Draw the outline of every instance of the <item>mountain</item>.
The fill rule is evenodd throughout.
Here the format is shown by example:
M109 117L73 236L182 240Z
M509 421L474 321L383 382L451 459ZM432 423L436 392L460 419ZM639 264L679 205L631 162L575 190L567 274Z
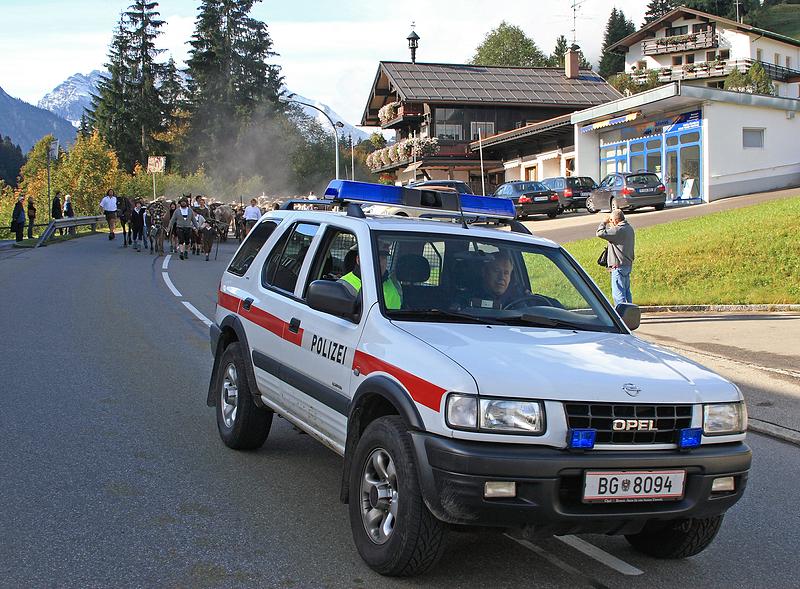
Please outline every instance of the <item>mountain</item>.
M97 85L106 73L97 69L87 75L76 73L60 84L39 101L38 107L48 110L71 122L75 127L79 126L81 117L86 109L91 107L92 93L97 92Z
M19 145L24 153L29 151L33 145L45 135L52 134L65 146L74 142L77 130L66 120L47 110L42 109L10 96L0 88L0 136L9 136L14 144Z
M292 101L309 104L317 107L323 110L335 123L341 121L344 126L338 130L340 136L346 137L352 135L354 143L369 139L370 134L348 123L341 116L328 106L318 101L307 98L298 94L292 93L288 88L285 92L285 97L291 97ZM325 116L315 109L307 106L300 106L306 115L314 119L327 131L333 131L330 123Z

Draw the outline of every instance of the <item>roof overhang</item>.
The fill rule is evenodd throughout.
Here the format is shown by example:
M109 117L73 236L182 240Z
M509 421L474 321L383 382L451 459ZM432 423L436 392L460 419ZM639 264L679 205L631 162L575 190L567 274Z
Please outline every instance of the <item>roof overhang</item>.
M496 147L536 136L539 139L545 140L559 136L568 128L572 127L571 118L572 114L566 114L519 128L484 138L481 142L474 141L469 144L470 150L474 152L482 148L489 148Z
M729 29L733 29L762 36L796 46L800 48L800 40L773 32L701 11L685 7L678 7L656 20L618 41L609 47L607 51L624 53L632 45L646 38L648 34L668 24L681 17L699 18L708 21L712 21L720 23Z
M378 110L387 103L394 93L401 100L405 100L405 96L402 93L396 86L386 68L380 63L373 82L365 109L362 115L361 126L380 126L381 124L377 116Z
M678 110L685 107L692 107L705 102L718 102L787 111L800 111L800 99L795 99L737 92L705 87L673 83L595 107L572 113L571 122L576 125L588 125L619 116L639 111L645 116L669 110Z

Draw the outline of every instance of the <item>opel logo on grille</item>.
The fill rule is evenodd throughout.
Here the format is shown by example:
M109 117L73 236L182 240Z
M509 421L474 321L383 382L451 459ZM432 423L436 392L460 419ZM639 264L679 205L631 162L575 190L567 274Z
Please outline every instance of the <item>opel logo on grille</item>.
M639 395L642 390L633 383L625 383L622 388L625 393L632 397L635 397Z
M614 419L612 423L612 431L653 431L657 430L655 423L655 420L649 419Z

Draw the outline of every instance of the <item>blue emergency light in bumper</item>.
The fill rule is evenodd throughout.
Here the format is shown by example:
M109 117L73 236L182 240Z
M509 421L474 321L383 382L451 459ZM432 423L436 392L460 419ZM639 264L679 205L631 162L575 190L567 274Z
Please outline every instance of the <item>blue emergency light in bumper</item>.
M332 180L325 191L325 198L356 203L422 209L457 214L461 212L473 216L514 219L516 215L514 204L510 199L504 198L471 195L404 187L343 180Z
M751 463L751 451L744 442L702 446L689 453L672 450L637 451L633 450L608 451L595 450L588 454L540 446L467 441L411 431L424 500L436 517L448 523L504 527L531 526L548 534L585 532L619 534L639 532L649 520L707 517L724 513L743 496ZM588 470L635 470L681 469L686 471L685 495L677 501L612 503L604 504L583 502L584 473ZM491 481L516 482L516 496L501 499L485 498L485 484ZM735 489L728 493L711 492L714 481L721 477L733 477Z

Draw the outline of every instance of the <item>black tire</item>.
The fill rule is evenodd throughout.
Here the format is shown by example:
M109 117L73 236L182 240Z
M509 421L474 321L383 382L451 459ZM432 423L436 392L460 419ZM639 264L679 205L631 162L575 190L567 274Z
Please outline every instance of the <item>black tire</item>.
M595 214L599 212L599 209L598 209L594 207L594 201L593 197L589 196L586 201L585 204L586 209L589 214Z
M610 209L611 213L612 212L618 209L618 207L615 199L613 198L611 198L609 203Z
M273 411L257 406L249 387L240 343L234 342L225 349L218 365L214 380L217 393L216 404L216 415L219 434L226 446L238 450L253 450L261 447L268 436L273 418ZM231 379L235 385L235 397L230 395L231 390L230 383ZM232 404L234 408L233 413L228 412ZM234 369L233 374L228 371L232 365ZM224 388L228 389L228 395Z
M665 203L661 203L653 206L656 211L659 211L664 210L665 206Z
M558 210L554 210L552 211L548 211L547 213L547 217L551 219L553 219L557 217L559 213L559 211Z
M663 523L648 524L641 533L625 536L629 543L638 551L653 557L663 559L681 559L696 555L709 546L719 531L723 518L723 514L714 517L704 518L692 518Z
M377 419L369 424L360 439L354 453L349 482L349 512L351 528L356 547L363 560L375 571L385 576L411 576L421 574L436 564L444 550L446 542L446 526L429 511L421 495L411 438L404 420L399 416L388 416ZM367 498L362 490L362 481L375 453L383 451L391 458L395 474L396 496L384 504L386 513L392 501L397 501L393 528L381 544L368 533L366 524L362 518L362 507L369 508L372 494Z

